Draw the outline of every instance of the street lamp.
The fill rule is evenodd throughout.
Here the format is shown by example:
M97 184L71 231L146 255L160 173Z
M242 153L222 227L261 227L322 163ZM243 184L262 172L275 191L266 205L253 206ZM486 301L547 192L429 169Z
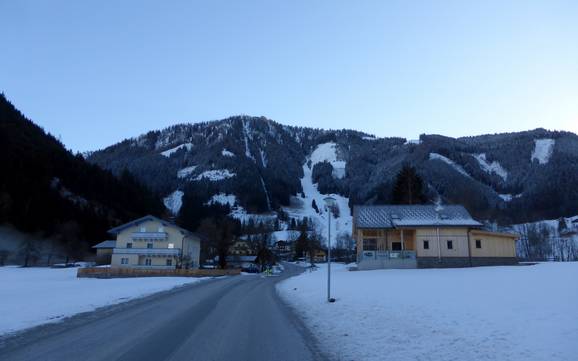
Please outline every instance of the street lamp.
M336 204L336 199L329 196L324 198L326 208L328 215L328 243L327 241L328 249L328 266L327 289L327 302L335 302L335 298L331 298L331 290L330 292L331 284L331 217L332 209Z

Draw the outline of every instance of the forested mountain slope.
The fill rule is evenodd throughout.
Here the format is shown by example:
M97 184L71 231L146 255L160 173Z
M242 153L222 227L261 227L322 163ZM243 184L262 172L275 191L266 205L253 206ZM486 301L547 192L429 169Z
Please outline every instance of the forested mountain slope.
M126 168L138 179L166 197L165 203L173 212L202 215L202 206L219 205L232 209L233 215L242 219L248 212L271 215L273 211L285 211L283 217L317 217L319 225L324 221L322 205L317 204L327 194L342 196L337 213L350 218L350 208L343 205L389 203L394 180L403 164L413 165L426 183L428 200L463 204L478 218L498 221L503 224L518 223L578 214L578 136L568 132L553 132L542 129L522 132L454 138L437 135L422 135L418 141L408 141L402 138L379 138L352 130L327 130L286 126L262 117L237 116L218 121L177 125L130 139L91 154L89 160L118 174ZM341 231L345 232L349 222L343 219Z
M0 95L0 163L2 167L0 174L0 225L10 225L23 232L37 234L39 239L49 237L55 240L69 253L82 253L90 246L107 238L106 231L111 227L135 217L139 217L148 213L159 214L164 211L160 199L137 181L127 172L117 171L118 177L94 164L88 162L80 155L74 155L69 151L55 138L29 120L10 103L4 95Z

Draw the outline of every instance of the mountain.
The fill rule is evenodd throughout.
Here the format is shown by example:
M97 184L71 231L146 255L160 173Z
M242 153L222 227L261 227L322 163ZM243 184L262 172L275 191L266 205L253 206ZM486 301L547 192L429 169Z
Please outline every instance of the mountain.
M38 240L47 237L55 240L72 253L82 253L90 246L105 239L107 229L133 218L149 213L158 214L164 211L160 198L134 179L130 173L118 171L118 177L94 164L87 162L80 154L74 155L69 151L56 139L24 116L1 93L0 98L0 163L2 167L0 174L0 225L9 225L23 232L37 235Z
M218 121L177 125L158 131L152 131L90 154L88 160L117 174L126 168L138 179L165 196L165 205L176 214L199 217L210 206L222 206L235 217L246 221L250 218L263 220L311 217L321 232L326 231L327 220L323 205L324 195L333 194L337 200L334 231L341 233L350 232L352 204L390 203L392 189L396 176L403 164L413 165L424 180L430 201L464 204L475 217L505 224L518 223L578 214L578 136L568 132L554 132L541 129L522 132L454 138L437 135L422 135L419 140L411 141L399 137L381 138L353 130L328 130L287 126L262 117L236 116Z

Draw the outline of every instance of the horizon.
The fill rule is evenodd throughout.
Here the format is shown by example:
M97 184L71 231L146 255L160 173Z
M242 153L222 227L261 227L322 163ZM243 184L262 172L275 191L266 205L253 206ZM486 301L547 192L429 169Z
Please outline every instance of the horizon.
M59 0L50 4L25 2L0 3L0 29L5 33L4 52L11 55L0 58L0 89L17 108L76 152L93 151L145 133L177 124L217 120L240 114L256 114L286 125L328 129L353 129L380 137L415 139L421 134L438 134L455 138L477 135L524 131L539 128L578 133L578 42L578 24L573 15L578 13L578 3L563 1L544 2L533 1L415 4L371 1L360 5L346 2L314 3L303 1L281 4L257 1L248 5L224 2L198 3L178 2L163 6L153 2L129 1L121 4L79 3L69 0Z
M43 129L47 133L53 136L57 139L70 151L74 153L81 153L81 154L97 152L128 140L136 139L151 132L162 131L174 126L216 122L225 121L231 118L238 117L264 118L284 126L310 128L312 129L317 127L310 126L292 125L283 123L265 116L259 116L244 114L231 115L221 119L216 119L204 121L192 122L179 122L168 125L162 128L148 130L132 136L121 139L114 143L109 144L97 149L77 150L70 148L62 141L61 136L47 129L33 119L27 116L26 112L19 108L4 94L7 100L15 106L24 116ZM475 137L496 135L512 133L533 132L531 131L544 130L550 132L567 132L578 136L578 132L556 129L550 129L541 127L530 129L525 129L509 132L508 131L491 133L471 134L456 137L438 133L422 133L413 138L400 136L392 134L393 135L380 136L353 128L317 128L326 131L339 131L343 130L350 131L356 131L379 138L402 138L407 140L405 141L418 140L423 135L437 135L457 139L467 137Z

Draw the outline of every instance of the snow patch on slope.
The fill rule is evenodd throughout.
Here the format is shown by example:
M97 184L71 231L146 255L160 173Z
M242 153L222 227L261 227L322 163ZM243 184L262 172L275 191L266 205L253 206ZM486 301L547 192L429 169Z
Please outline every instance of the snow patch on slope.
M506 202L510 202L511 201L515 198L519 198L523 195L521 193L519 194L514 195L510 194L498 194L499 197Z
M192 174L198 166L194 165L196 166L192 166L186 167L177 171L177 177L180 178L186 178Z
M245 156L249 158L256 162L255 158L251 153L249 146L249 141L248 143L249 138L253 138L251 136L251 132L250 125L244 120L242 121L243 127L243 134L245 146Z
M189 151L192 149L193 145L192 143L185 143L173 148L167 150L160 153L162 155L166 157L169 157L174 153L183 148L186 148L188 152Z
M215 204L228 205L232 207L235 205L236 201L236 196L231 194L220 193L213 195L209 201L206 203L210 205Z
M345 172L346 162L342 160L337 160L336 144L332 142L327 143L319 144L315 150L312 153L310 157L311 163L311 170L317 164L323 162L328 162L332 165L333 169L332 175L337 178L341 179L345 176Z
M229 171L230 170L224 169L218 169L216 170L209 170L202 173L197 176L194 180L199 181L205 179L209 180L210 181L218 181L234 177L236 174Z
M184 194L181 190L177 190L172 193L163 199L163 202L165 206L173 215L177 215L179 212L182 206L182 198Z
M230 157L234 157L235 155L234 153L230 151L225 148L226 149L223 149L221 153L223 155L221 156Z
M326 143L318 146L306 160L305 164L303 164L303 171L304 175L301 179L303 194L294 198L293 202L299 205L284 208L290 217L299 219L308 218L312 219L316 229L325 240L328 233L328 221L329 213L325 206L324 198L330 196L336 199L336 205L339 213L338 217L331 216L331 227L332 241L334 242L336 237L340 235L351 235L352 225L352 217L348 198L337 194L321 194L312 180L312 168L314 164L325 161L332 161L340 162L335 160L335 143ZM318 214L312 206L314 200L319 210Z
M440 154L436 153L430 153L429 158L431 160L439 160L444 162L452 167L461 174L469 178L471 178L471 177L465 170L465 169L450 159Z
M547 164L549 161L552 154L555 143L555 139L544 138L546 139L540 139L534 140L535 146L531 156L531 161L537 160L541 164Z
M506 182L508 176L508 172L496 161L489 163L484 152L479 154L474 154L473 156L478 162L482 170L489 174L494 173L499 176Z

